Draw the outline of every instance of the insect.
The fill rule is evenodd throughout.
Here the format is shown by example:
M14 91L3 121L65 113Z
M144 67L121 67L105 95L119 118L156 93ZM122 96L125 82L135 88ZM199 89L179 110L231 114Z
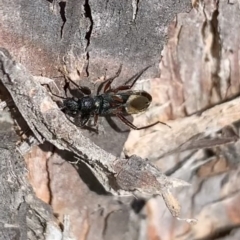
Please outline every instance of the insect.
M141 127L137 127L130 122L125 116L139 113L147 110L152 100L151 95L145 91L135 90L130 90L134 85L139 78L150 66L145 68L128 80L125 84L115 88L112 88L111 83L112 85L113 80L119 76L121 71L121 65L118 71L115 76L104 81L99 87L96 96L91 96L91 92L89 88L78 86L76 83L69 79L68 80L80 90L84 94L83 97L77 98L72 97L70 98L68 97L64 98L56 95L54 95L63 99L63 104L62 111L69 116L73 117L77 123L77 125L81 127L85 126L91 117L95 118L94 119L94 125L96 125L98 120L98 116L114 116L118 117L121 121L131 128L135 130L139 130L148 128L160 123L168 126L167 124L162 122L158 121L149 125ZM103 87L103 91L100 95L100 93ZM133 83L129 84L130 80Z

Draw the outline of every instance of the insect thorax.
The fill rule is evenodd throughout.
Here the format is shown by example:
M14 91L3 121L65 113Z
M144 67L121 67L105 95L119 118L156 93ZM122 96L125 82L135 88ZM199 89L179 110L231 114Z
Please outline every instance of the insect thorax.
M89 96L88 96L81 98L79 101L80 106L79 110L84 113L89 113L89 114L95 111L96 108L95 103L95 99Z

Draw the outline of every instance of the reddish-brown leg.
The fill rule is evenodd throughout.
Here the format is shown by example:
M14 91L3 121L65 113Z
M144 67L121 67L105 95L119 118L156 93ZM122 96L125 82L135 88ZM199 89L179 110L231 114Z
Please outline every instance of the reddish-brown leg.
M70 82L79 89L82 93L86 95L90 95L91 94L91 90L87 87L83 87L76 84L75 82L68 78L67 80Z
M90 118L90 115L83 116L79 115L78 116L74 118L74 122L73 123L78 126L80 127L84 127L86 125Z
M94 117L94 126L98 125L97 124L98 118L98 114L95 114Z
M111 84L115 78L116 78L120 75L122 67L122 63L119 68L114 77L108 78L110 79L105 79L99 86L97 90L97 95L99 95L103 87L105 88L103 89L107 88L106 89L110 87L109 85L111 85ZM103 93L105 91L104 89Z
M112 99L117 103L123 103L124 101L122 98L116 95L112 95Z
M142 127L137 127L134 125L122 115L120 114L116 114L117 117L128 126L133 129L135 130L139 130L148 128L160 123L161 124L168 126L170 129L171 127L165 123L158 121L152 124Z
M106 84L104 87L103 93L104 91L104 93L110 90L111 88L111 84L115 78L116 79L120 74L122 69L122 63L119 68L114 77L107 79L104 84Z
M126 82L125 83L125 84L118 87L114 89L109 88L108 90L107 88L107 92L110 92L117 93L118 91L127 90L131 89L136 82L139 78L150 66L149 66L145 68L138 73L136 74L132 77ZM129 85L127 85L128 83L132 81L133 79L133 82Z

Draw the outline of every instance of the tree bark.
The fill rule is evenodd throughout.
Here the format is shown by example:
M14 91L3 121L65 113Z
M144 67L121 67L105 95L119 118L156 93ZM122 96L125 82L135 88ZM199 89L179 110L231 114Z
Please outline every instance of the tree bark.
M237 1L229 3L214 1L191 1L194 8L190 12L190 2L186 1L103 1L69 1L47 0L32 1L26 0L5 2L0 0L0 77L2 84L0 88L1 97L0 138L1 159L0 170L1 195L0 214L1 218L0 239L181 239L192 239L217 238L219 231L222 238L234 239L239 233L238 209L236 204L239 200L238 187L239 168L238 125L230 126L239 120L239 99L238 26L239 10ZM120 77L114 83L117 87L146 66L153 65L138 82L136 88L148 90L154 99L149 111L134 118L134 122L138 127L158 120L167 122L171 129L161 125L142 131L130 131L120 121L99 119L104 133L97 134L74 126L60 110L47 88L40 84L48 84L57 95L64 95L63 87L66 78L88 87L96 94L95 83L107 77L113 77L122 63L123 67ZM181 215L188 223L198 218L198 223L193 226L179 220L180 205L184 208ZM186 181L193 185L175 192L176 200L170 192L172 188L187 185ZM167 207L171 215L163 214ZM161 167L166 174L162 173L156 166ZM162 51L167 36L168 42ZM124 145L125 156L121 154Z

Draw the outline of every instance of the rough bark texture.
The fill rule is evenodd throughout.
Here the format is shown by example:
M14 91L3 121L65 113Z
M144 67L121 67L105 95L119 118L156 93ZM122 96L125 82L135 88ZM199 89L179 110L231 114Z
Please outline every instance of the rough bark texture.
M37 0L8 1L0 0L0 59L1 101L0 131L1 162L0 167L0 214L1 218L0 239L155 239L238 239L239 227L239 157L238 124L230 125L240 120L239 77L239 6L237 1L191 1L195 8L190 11L190 2L170 0L162 1L78 1ZM78 128L68 121L42 83L47 83L56 94L63 94L64 77L95 90L95 81L115 74L121 63L124 69L115 84L119 85L146 66L154 64L137 83L135 88L148 90L153 98L152 107L145 113L134 118L134 122L138 127L159 120L168 122L171 128L161 125L143 131L115 132L119 129L128 130L121 122L100 120L100 135ZM193 185L175 192L176 200L169 190L175 187L187 185L186 181ZM188 222L197 217L198 223L193 225L179 220L180 203L182 207L181 215ZM124 149L125 154L132 157L119 157L127 137ZM160 60L167 33L168 39ZM161 167L166 175L161 172L155 166ZM133 195L139 197L145 199L134 199Z
M106 191L116 194L146 193L151 196L153 194L162 194L166 199L170 196L167 190L173 186L186 184L178 180L167 178L149 163L140 158L119 159L101 149L107 150L119 157L127 133L118 134L104 122L105 134L96 135L77 128L69 123L40 83L49 79L33 76L42 76L54 79L61 93L65 76L95 90L92 82L105 75L109 76L114 75L119 66L123 62L123 70L118 84L147 65L158 62L166 33L166 23L172 20L176 13L184 11L189 3L176 4L175 1L164 3L155 2L149 3L134 1L98 1L25 1L2 2L0 14L1 26L0 43L2 48L1 55L1 80L5 87L1 87L2 107L8 106L12 113L19 110L21 115L13 115L14 119L18 119L15 129L19 133L24 133L19 141L18 151L23 155L28 169L28 176L22 172L26 184L25 191L30 191L29 181L37 197L52 206L53 213L49 212L49 217L44 217L40 207L35 207L33 212L30 207L25 207L23 220L16 218L3 220L2 239L13 239L10 234L14 227L10 228L8 224L16 226L16 239L54 239L124 239L135 239L146 234L146 227L139 227L147 222L138 215L142 205L130 198L116 199L108 195ZM24 205L23 200L30 206L31 200L25 200L26 192L21 192L11 208L4 210L9 216L23 215L20 206ZM174 203L168 206L176 217L179 210ZM13 195L2 194L3 202L11 200ZM80 162L74 167L65 160L76 162L80 157ZM152 68L151 75L157 73L157 68ZM15 151L15 143L10 151ZM28 221L37 217L38 221ZM13 189L18 192L19 185ZM38 227L39 220L43 228ZM9 51L13 58L9 55L5 49ZM21 121L22 116L26 122ZM4 160L9 161L10 156ZM24 219L29 220L24 224ZM101 147L96 146L93 141ZM91 167L93 174L89 171ZM10 94L6 93L6 88Z
M150 128L146 133L131 132L125 146L125 151L130 155L136 153L142 157L148 156L149 160L153 161L169 176L177 177L192 183L192 187L175 193L182 204L182 215L197 218L198 222L194 227L181 222L176 222L163 208L163 202L159 199L153 199L147 203L150 217L149 234L152 238L157 236L162 239L239 239L240 212L238 203L240 198L239 191L239 141L221 146L219 144L239 136L239 7L239 3L235 1L194 1L196 7L188 13L178 14L176 21L170 24L168 33L169 39L163 51L160 65L161 76L151 81L151 92L155 102L146 116L138 116L133 120L136 125L144 121L148 124L148 119L158 118L157 114L161 114L161 121L174 120L167 123L173 128L172 135L156 127L152 133ZM180 154L178 150L190 149ZM179 149L174 148L180 143ZM169 149L174 154L169 155ZM159 226L159 221L164 224ZM232 123L235 125L226 126Z

